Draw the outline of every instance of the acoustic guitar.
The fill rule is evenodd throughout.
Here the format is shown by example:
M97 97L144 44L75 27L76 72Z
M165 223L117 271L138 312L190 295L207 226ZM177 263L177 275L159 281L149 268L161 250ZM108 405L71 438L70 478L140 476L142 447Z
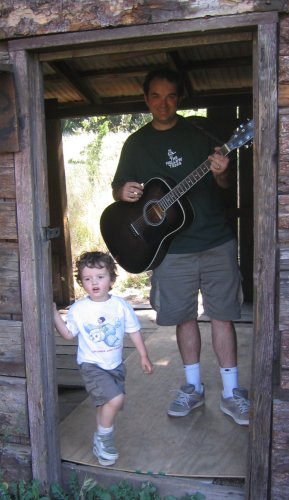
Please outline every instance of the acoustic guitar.
M100 228L103 239L112 255L121 267L127 271L136 274L153 269L161 263L173 238L180 231L193 222L193 207L184 195L210 171L210 162L206 160L177 185L171 180L158 177L152 178L145 184L142 197L135 203L117 201L108 206L103 212L100 219ZM221 152L225 157L232 151L248 143L253 137L253 119L244 125L240 125L234 132L230 139L221 148Z

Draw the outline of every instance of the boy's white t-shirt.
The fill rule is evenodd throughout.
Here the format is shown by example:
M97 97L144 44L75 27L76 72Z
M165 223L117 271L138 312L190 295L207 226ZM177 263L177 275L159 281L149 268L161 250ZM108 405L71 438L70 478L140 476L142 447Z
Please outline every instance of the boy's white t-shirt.
M67 318L67 327L74 336L78 336L78 340L77 363L80 364L84 362L96 364L102 368L108 370L116 368L122 361L123 339L125 333L133 333L140 330L140 323L131 305L121 297L110 295L108 300L104 302L96 302L92 300L88 296L75 302L68 311Z

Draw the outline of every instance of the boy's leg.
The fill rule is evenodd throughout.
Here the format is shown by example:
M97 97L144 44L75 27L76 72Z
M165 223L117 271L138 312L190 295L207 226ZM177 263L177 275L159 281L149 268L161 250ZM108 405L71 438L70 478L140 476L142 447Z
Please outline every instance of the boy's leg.
M97 407L96 416L96 420L97 430L94 435L94 441L93 452L97 457L101 465L113 465L118 457L118 453L114 441L114 425L113 427L114 420L117 414L123 406L124 398L124 394L120 394L101 406Z
M110 428L113 426L114 420L117 414L123 406L124 400L124 394L120 394L103 405L98 407L97 406L96 416L97 430L100 425L103 428Z

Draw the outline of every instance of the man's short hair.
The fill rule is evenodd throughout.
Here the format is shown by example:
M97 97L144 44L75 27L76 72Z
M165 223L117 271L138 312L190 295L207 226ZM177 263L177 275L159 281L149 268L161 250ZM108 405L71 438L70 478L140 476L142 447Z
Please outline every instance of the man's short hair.
M182 98L184 91L184 84L181 75L177 71L167 68L157 69L150 71L146 76L143 85L144 94L148 96L151 81L156 79L165 80L175 84L177 88L177 95Z

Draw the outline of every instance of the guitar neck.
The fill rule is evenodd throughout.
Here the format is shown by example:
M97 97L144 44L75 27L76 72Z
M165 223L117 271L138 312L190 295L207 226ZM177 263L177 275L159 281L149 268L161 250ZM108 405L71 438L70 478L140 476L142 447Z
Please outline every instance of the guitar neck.
M179 183L161 199L158 203L163 210L167 210L171 206L197 183L210 171L210 164L209 160L206 160ZM231 149L225 144L221 147L220 151L223 156L227 156Z

